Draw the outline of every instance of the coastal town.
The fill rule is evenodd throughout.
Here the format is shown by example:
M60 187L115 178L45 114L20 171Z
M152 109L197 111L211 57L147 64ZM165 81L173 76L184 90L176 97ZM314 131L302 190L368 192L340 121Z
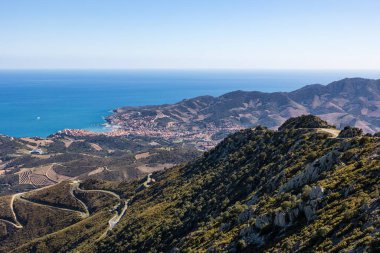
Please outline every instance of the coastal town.
M136 137L157 138L174 143L181 143L193 146L202 151L206 151L216 146L226 135L243 129L243 127L229 122L222 126L217 126L213 123L204 124L202 128L193 123L185 124L182 122L175 121L161 114L160 117L154 116L141 116L137 117L132 114L123 114L121 118L117 117L109 118L109 123L105 125L105 131L101 132L96 132L87 130L73 129L66 129L59 132L55 135L62 136L80 137L87 136L98 136L103 135L111 137L126 136ZM166 117L167 121L163 126L162 121Z

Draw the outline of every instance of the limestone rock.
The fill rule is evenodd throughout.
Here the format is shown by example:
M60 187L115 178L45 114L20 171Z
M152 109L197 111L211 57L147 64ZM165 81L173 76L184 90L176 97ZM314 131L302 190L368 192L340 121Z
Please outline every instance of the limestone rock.
M249 206L250 206L254 205L257 201L259 199L257 195L254 195L249 201L248 200L246 204Z
M275 214L274 224L277 226L284 227L286 227L287 223L286 225L286 213L282 212L280 212Z
M324 193L324 188L318 185L317 186L313 186L310 192L309 197L311 199L317 199L322 198L322 197Z
M295 221L298 217L300 213L299 208L293 208L295 209L291 209L288 213L289 221L290 223L294 223Z
M312 201L308 201L306 205L303 207L303 211L305 215L307 220L309 221L314 219L315 218L315 214L317 210L318 201L316 200L310 200Z
M270 215L266 214L265 214L263 215L262 215L256 218L255 225L258 229L262 229L271 224L272 222L272 217Z
M243 239L249 244L255 244L258 246L262 246L264 243L264 239L258 232L255 227L251 226L248 226L240 231L239 236Z
M251 218L253 217L253 210L250 208L249 208L245 210L238 216L238 220L239 224L241 224L247 221Z
M280 188L281 193L282 192L297 188L314 181L317 180L321 173L325 171L330 170L335 164L339 162L338 156L338 152L334 150L328 153L322 157L316 160L312 163L307 165L305 169L300 173L296 175L292 178Z

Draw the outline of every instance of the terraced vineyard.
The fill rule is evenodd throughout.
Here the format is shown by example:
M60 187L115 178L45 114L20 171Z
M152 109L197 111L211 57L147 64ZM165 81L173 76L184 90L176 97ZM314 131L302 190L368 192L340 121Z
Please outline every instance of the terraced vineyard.
M31 184L38 187L39 186L45 186L52 185L56 182L52 181L44 175L34 174L32 174L29 176L30 180L30 184Z
M30 175L32 174L31 170L26 170L22 172L19 175L19 184L31 184Z
M149 144L153 142L148 138L136 139L132 140L124 137L90 136L77 136L71 137L64 135L55 135L46 139L38 138L14 138L0 135L0 196L15 193L46 186L76 178L83 180L88 178L118 181L128 180L146 175L154 170L161 170L189 160L196 157L201 153L192 148L178 144L172 144L162 141L154 142L155 146ZM149 153L152 157L139 157L139 153ZM38 148L43 154L32 154L31 152Z

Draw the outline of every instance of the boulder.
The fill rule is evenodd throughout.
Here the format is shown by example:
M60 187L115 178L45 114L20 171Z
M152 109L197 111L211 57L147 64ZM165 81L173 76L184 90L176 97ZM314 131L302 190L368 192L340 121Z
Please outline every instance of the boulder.
M286 213L282 212L280 212L275 214L274 224L277 226L281 227L285 227L287 226L286 221Z
M257 195L255 194L249 201L248 200L246 204L249 206L251 206L255 204L256 204L257 200L259 199Z
M243 224L244 223L253 217L253 210L250 208L247 209L243 211L243 212L239 214L238 219L239 224Z
M240 231L239 236L249 244L254 244L258 246L262 246L264 243L264 239L263 237L259 235L259 233L256 229L256 228L252 226L247 226L249 227L244 228Z
M316 200L310 200L312 201L308 201L303 207L303 211L307 220L310 221L314 219L315 219L315 215L317 210L318 201Z
M298 218L299 214L300 213L299 208L293 208L295 209L291 209L288 213L289 221L290 223L294 223L294 221Z
M343 130L339 133L338 138L351 138L364 135L363 134L363 130L355 127L346 126Z
M262 215L256 218L255 224L256 228L261 229L262 229L266 227L272 223L272 217L270 216L271 215L266 214Z
M309 197L311 199L318 199L323 197L324 192L324 188L318 185L317 186L313 186L310 192Z

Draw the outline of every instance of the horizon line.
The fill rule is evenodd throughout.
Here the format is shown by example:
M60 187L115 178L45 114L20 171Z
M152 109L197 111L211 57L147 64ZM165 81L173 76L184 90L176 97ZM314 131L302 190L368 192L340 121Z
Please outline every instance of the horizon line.
M327 69L319 68L321 69L311 68L272 68L274 69L268 68L0 68L0 71L324 71L328 72L333 71L376 71L380 71L380 69L361 69L347 68L348 69L341 68L331 69Z

